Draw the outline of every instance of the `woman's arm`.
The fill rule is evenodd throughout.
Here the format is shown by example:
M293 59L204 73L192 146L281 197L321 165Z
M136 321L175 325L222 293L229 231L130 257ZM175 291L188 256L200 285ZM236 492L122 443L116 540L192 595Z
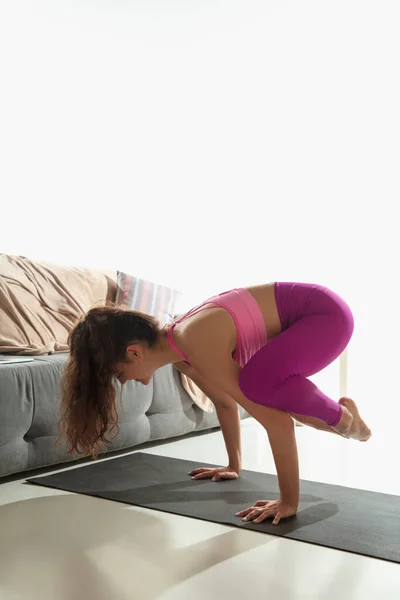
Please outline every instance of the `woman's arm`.
M197 335L196 344L189 344L185 349L191 360L196 372L230 396L261 424L267 432L276 468L279 483L281 500L296 511L299 503L299 469L297 448L294 421L286 412L254 403L243 394L239 386L239 374L241 369L230 356L218 349L218 343L204 345ZM195 348L194 352L191 348Z
M241 471L242 459L241 441L240 416L237 403L232 397L217 386L198 374L194 369L185 363L180 362L174 364L175 367L190 378L214 404L226 447L229 465L238 475Z
M253 403L241 392L238 381L240 369L232 360L232 364L220 365L219 375L216 371L214 375L216 381L250 414L264 427L267 432L276 468L279 484L281 500L297 511L299 501L299 468L297 448L295 433L295 425L290 415L283 411Z
M227 452L229 466L238 474L240 473L242 466L241 432L240 425L240 416L237 404L233 399L233 406L220 405L216 401L215 406L217 415L221 428Z

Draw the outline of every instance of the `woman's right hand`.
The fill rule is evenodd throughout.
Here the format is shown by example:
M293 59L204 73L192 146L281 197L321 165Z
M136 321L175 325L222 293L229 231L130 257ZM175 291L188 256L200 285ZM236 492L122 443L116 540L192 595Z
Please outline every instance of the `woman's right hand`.
M218 481L230 479L237 479L239 475L238 471L235 470L229 466L225 467L215 468L199 468L195 469L188 473L189 476L192 476L192 479L196 480L201 479L210 479L213 481Z

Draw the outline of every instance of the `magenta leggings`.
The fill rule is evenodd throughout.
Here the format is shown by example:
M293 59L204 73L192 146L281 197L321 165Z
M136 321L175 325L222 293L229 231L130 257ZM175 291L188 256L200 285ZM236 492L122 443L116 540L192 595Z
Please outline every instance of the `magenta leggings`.
M316 417L332 427L339 422L342 414L342 408L338 403L327 396L307 378L322 370L339 356L349 343L354 329L354 321L350 308L338 295L326 288L317 285L297 283L275 283L276 302L283 331L261 348L242 369L239 380L240 388L247 398L256 403L305 416Z

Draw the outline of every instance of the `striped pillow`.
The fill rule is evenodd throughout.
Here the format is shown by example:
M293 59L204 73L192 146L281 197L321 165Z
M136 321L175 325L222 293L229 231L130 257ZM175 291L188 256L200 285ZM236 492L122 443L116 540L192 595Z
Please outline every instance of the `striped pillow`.
M117 287L116 304L122 307L131 309L146 313L159 319L161 327L172 320L176 312L176 306L181 295L180 291L117 271Z

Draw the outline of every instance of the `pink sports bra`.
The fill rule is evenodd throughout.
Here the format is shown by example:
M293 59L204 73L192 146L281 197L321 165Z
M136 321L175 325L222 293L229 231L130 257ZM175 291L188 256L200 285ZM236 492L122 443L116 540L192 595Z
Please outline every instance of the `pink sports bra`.
M263 315L255 299L249 291L243 288L237 288L212 297L178 318L169 325L167 332L168 340L170 345L176 352L182 356L185 363L190 364L186 356L177 347L173 340L173 330L176 324L201 310L214 307L217 305L227 310L231 315L236 325L237 331L237 344L233 358L242 368L250 359L267 341L267 334Z

